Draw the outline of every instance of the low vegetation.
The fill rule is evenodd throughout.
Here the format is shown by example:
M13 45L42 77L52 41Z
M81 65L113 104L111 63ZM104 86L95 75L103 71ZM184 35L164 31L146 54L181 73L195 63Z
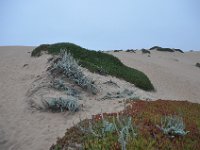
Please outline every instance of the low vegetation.
M57 143L51 146L50 150L63 150L72 148L77 149L91 149L100 150L105 149L120 150L130 150L134 149L149 150L160 149L183 150L200 149L200 104L191 103L186 101L170 101L164 100L150 101L146 101L136 100L134 101L128 102L127 107L124 111L117 113L106 113L95 115L91 119L81 120L80 118L80 123L67 130L63 138L58 138Z
M200 69L200 63L196 63L196 67L199 67Z
M78 103L78 100L73 97L63 98L64 97L61 97L57 98L52 98L48 100L44 101L43 102L47 109L49 109L54 112L58 112L69 111L73 112L78 111L80 107Z
M151 47L150 50L152 50L156 49L158 51L171 52L177 52L175 51L182 53L184 53L182 50L178 49L164 48L157 46L153 46L155 47Z
M114 50L114 52L120 52L124 50L122 50Z
M142 54L150 54L150 51L145 49L140 50L142 51Z
M136 50L131 49L127 49L126 52L135 53L136 53Z
M88 50L77 45L70 43L55 43L57 44L52 44L50 45L46 44L41 45L33 50L31 55L34 56L39 56L44 52L55 55L57 55L60 53L60 49L66 49L68 53L70 53L77 61L78 59L78 64L88 69L89 71L97 73L104 75L111 75L122 79L135 85L135 86L147 91L151 91L155 89L154 88L151 82L147 76L143 73L133 68L128 67L123 64L120 60L113 56L99 51L96 51Z
M54 74L55 74L56 71L56 75L60 73L61 73L67 77L69 79L84 89L85 89L93 93L93 94L97 94L98 90L96 84L95 86L94 81L85 75L80 67L77 62L67 50L63 50L61 49L59 56L56 63L54 63L51 69L51 73ZM57 86L60 85L60 88L64 88L62 82L57 82Z

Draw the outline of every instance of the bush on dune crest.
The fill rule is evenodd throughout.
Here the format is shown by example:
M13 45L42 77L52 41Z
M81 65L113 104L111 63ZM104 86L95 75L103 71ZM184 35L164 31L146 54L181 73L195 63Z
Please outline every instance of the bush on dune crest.
M176 52L185 53L180 49L175 49L167 48L163 48L158 46L154 46L149 49L152 50L156 49L157 51L170 52Z
M109 54L104 53L99 51L94 51L86 49L72 43L58 43L54 44L50 44L52 45L45 44L41 45L33 50L31 56L39 56L41 55L43 51L47 52L50 54L56 55L60 53L60 49L67 49L67 51L71 53L73 57L77 60L79 60L79 65L88 69L89 71L105 75L109 75L114 76L118 78L120 78L135 85L135 86L147 91L151 91L155 89L154 88L148 77L142 72L137 70L136 69L125 66L119 59Z

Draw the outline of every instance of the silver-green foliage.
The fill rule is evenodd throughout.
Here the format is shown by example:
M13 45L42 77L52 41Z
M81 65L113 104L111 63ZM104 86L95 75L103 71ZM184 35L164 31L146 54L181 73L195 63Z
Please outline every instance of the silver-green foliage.
M134 138L138 135L137 134L134 128L133 127L132 123L132 119L133 118L129 117L125 120L126 119L121 119L120 120L119 115L117 115L117 123L118 121L117 125L115 122L115 118L113 118L114 125L116 130L118 134L118 141L121 145L121 149L123 150L127 150L126 149L127 142L129 138Z
M119 116L118 114L117 119L117 123L115 117L113 117L113 122L110 122L105 119L103 115L104 114L101 114L102 118L102 124L100 132L97 132L95 129L95 125L94 127L90 121L89 122L89 127L87 128L83 128L80 123L79 127L84 133L88 133L91 134L96 137L101 139L105 137L106 135L106 133L110 133L117 132L118 136L118 141L121 145L121 149L124 150L126 150L126 145L129 138L135 138L137 135L136 131L133 126L132 122L132 118L130 117L129 117L126 119L122 119L122 121L120 121ZM81 124L81 119L80 122Z
M75 83L79 85L81 87L90 91L94 94L96 94L98 90L97 89L96 85L95 85L93 80L84 75L83 71L82 70L75 59L74 59L72 55L65 50L61 50L60 52L59 59L53 66L52 71L57 70L61 71L66 76Z
M47 105L47 107L53 111L59 111L63 112L64 110L68 110L74 112L79 110L79 105L76 99L72 97L70 97L67 99L60 97L58 98L52 98L49 100L47 100L45 101Z
M164 134L171 135L169 136L173 138L176 135L182 136L186 135L189 131L184 131L185 129L185 125L183 121L183 118L179 116L173 115L175 116L166 116L162 118L161 119L161 126L156 126L159 128L163 131Z
M86 128L82 127L81 122L82 122L80 118L80 123L79 128L80 128L82 132L89 134L91 134L96 137L98 138L102 138L106 136L104 135L109 132L114 132L115 130L114 124L109 122L110 121L105 120L104 116L103 118L103 113L102 116L102 123L100 128L100 132L95 130L97 129L95 128L98 128L90 121L89 120L89 124L88 128Z
M67 87L62 79L56 79L58 80L54 80L52 84L52 87L58 90L68 90L68 87Z
M70 96L77 97L79 97L80 92L74 88L71 87L66 85L67 84L63 81L65 80L59 79L55 79L52 83L51 87L52 87L58 90L62 90L65 91L66 94Z
M122 90L124 91L113 92L109 93L111 92L107 92L107 94L103 97L101 98L102 100L111 99L123 98L127 98L136 97L134 93L133 92L133 91L126 89Z

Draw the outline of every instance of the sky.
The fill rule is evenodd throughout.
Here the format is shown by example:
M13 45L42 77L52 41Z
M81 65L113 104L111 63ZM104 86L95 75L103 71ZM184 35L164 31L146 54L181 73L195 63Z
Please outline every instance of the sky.
M200 0L0 0L0 45L20 45L37 46L46 43L71 42L86 48L97 50L132 49L149 48L156 45L163 47L178 48L186 51L189 50L200 50Z

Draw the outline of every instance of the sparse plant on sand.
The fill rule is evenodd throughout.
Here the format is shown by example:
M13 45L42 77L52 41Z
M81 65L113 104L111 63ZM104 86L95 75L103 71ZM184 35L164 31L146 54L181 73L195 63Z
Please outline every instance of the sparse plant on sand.
M196 63L196 67L199 67L200 69L200 63Z
M65 50L62 50L61 48L60 55L57 62L53 64L53 69L52 67L51 72L55 72L54 71L63 73L65 76L81 87L87 90L92 92L90 93L97 94L98 90L97 91L97 86L95 85L93 80L88 77L84 75L83 71L80 66L79 66L77 62L72 56L72 55ZM59 82L58 86L62 88L63 88L63 83L59 84L61 83Z
M181 49L171 48L163 48L158 46L154 46L150 48L150 50L154 50L154 49L158 51L169 52L177 52L184 53Z
M136 53L136 50L131 49L127 49L126 52L135 53Z
M73 88L65 83L65 81L61 79L54 79L52 82L51 87L60 91L62 91L63 90L67 95L75 97L79 97L80 91L76 90L78 89Z
M168 135L173 138L173 137L177 135L182 136L186 135L189 131L184 131L185 129L185 125L183 121L182 117L178 116L166 116L162 118L161 119L161 126L157 126L158 128L162 130L164 134Z
M120 52L124 50L122 50L114 50L114 52Z
M61 79L57 79L52 82L52 87L58 90L68 90L68 87L65 85L64 80Z
M150 51L145 49L140 50L142 51L142 54L150 54Z
M122 90L124 91L112 92L107 92L106 95L101 98L102 100L111 99L127 98L129 98L137 97L134 93L133 91L126 89Z
M78 111L80 107L78 103L77 99L76 99L73 97L68 97L67 99L60 97L58 98L52 98L48 100L46 100L42 103L45 103L46 107L51 110L53 111L57 111L64 112L62 111L67 110L73 112Z

